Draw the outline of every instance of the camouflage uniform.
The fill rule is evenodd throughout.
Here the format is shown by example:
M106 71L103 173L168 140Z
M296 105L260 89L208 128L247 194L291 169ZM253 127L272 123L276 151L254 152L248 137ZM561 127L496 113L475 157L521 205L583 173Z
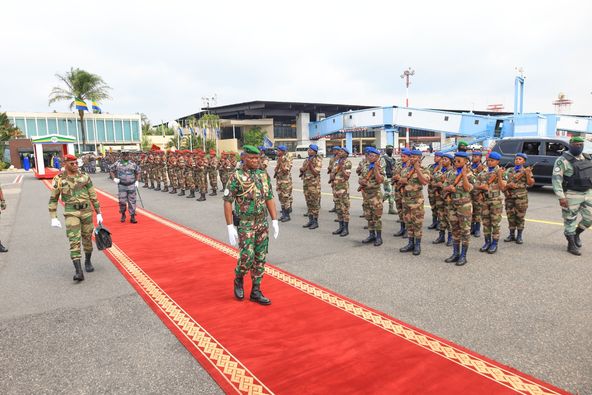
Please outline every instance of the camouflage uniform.
M418 176L417 171L421 171L425 179L429 182L430 176L429 171L423 168L419 165L420 170L414 170L414 166L408 166L401 170L401 178L407 179L407 183L403 186L401 191L402 199L402 209L404 213L403 221L406 227L409 239L421 239L422 235L422 228L425 214L423 190L423 185L420 181Z
M207 163L207 169L210 186L212 190L212 196L217 195L218 174L218 170L219 162L217 157L215 153L210 153L209 159ZM207 190L207 185L206 188Z
M407 163L400 162L396 164L393 172L393 186L394 192L393 190L394 199L400 222L401 222L403 230L405 229L405 225L404 219L405 215L403 209L403 204L401 186L397 180L400 179L402 171L407 168Z
M526 177L523 168L517 171L514 166L506 170L505 177L507 182L515 184L516 188L506 188L505 195L505 206L510 232L516 229L520 231L524 229L525 220L525 216L528 206L528 197Z
M136 209L136 190L135 183L137 175L141 172L140 167L132 161L127 161L119 160L110 167L110 172L114 173L116 178L120 180L118 184L118 190L119 210L124 215L127 205L130 215L134 216Z
M368 166L368 161L366 156L364 156L364 157L359 163L356 169L356 174L358 175L359 179L363 179L366 175L366 173ZM362 205L362 217L367 218L368 216L368 211L367 202L363 200Z
M331 174L333 195L333 199L336 206L336 213L340 222L349 223L350 221L350 205L349 182L350 174L351 176L352 164L348 158L339 158L334 163Z
M292 167L292 159L287 153L278 158L274 174L274 178L276 179L276 189L282 210L286 211L288 215L291 211L293 199L292 190L293 187L291 171Z
M327 174L331 175L333 170L334 165L337 159L337 158L336 154L329 159L329 161L327 170ZM336 212L337 204L335 194L335 189L333 183L329 183L331 184L333 199L334 207L329 211L332 212Z
M472 203L473 207L472 222L472 226L471 233L476 237L480 236L479 230L481 225L482 220L483 198L481 191L474 189L471 193ZM485 168L481 162L477 163L472 162L469 166L475 177L477 177Z
M389 210L389 214L395 214L394 205L394 199L392 183L392 179L394 171L396 164L396 160L392 157L385 154L381 158L381 165L385 172L385 179L383 183L384 195L383 199L388 200Z
M185 185L186 189L188 189L190 193L186 198L191 198L195 197L196 184L195 177L196 160L193 154L189 152L186 155L186 161L185 174L184 172L185 178Z
M448 206L444 198L444 193L442 190L442 186L447 176L447 172L449 172L451 168L444 168L438 165L434 170L432 176L431 183L433 186L435 211L438 223L439 237L434 242L434 244L444 243L446 231L449 231L449 236L451 239L450 226L448 219Z
M383 211L383 197L381 187L383 183L377 183L375 173L375 164L368 161L365 168L362 173L364 177L360 179L365 181L365 185L363 185L361 190L363 199L366 209L366 219L368 222L368 229L370 232L377 231L382 231L382 223L381 219ZM380 175L384 178L386 173L382 167L380 169ZM368 175L372 170L372 175L368 176Z
M183 196L187 187L185 181L186 174L187 170L187 162L186 157L183 153L179 153L177 160L177 174L178 186L180 190L178 196Z
M171 152L168 157L167 166L168 173L168 177L170 182L170 186L172 190L169 193L173 194L176 193L179 186L178 184L177 171L177 152Z
M322 160L319 156L315 155L311 156L304 160L303 164L300 170L303 180L303 187L309 216L311 216L315 219L318 219L320 207L321 197L320 174L322 167ZM313 174L308 168L309 162L317 174Z
M477 206L481 211L481 218L483 229L483 233L486 240L490 237L494 240L499 240L500 234L500 227L503 209L503 203L502 192L499 187L497 175L500 168L497 166L492 169L486 168L476 175L476 180L475 187L471 196L477 195L478 204ZM484 185L489 185L489 191L483 191L477 188ZM475 201L473 201L473 211L475 208ZM473 214L473 220L476 218ZM473 193L477 190L477 194Z
M203 195L203 200L205 200L205 195L207 191L207 158L205 158L205 154L203 151L199 151L197 157L195 164L195 171L194 175L197 189L200 193L200 195Z

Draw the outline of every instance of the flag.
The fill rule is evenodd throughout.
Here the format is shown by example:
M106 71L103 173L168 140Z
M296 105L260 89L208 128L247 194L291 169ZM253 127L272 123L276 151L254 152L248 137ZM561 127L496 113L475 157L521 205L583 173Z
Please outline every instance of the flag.
M205 128L203 128L203 136L205 140L207 137L207 129Z
M79 110L88 111L88 108L85 102L85 101L82 100L78 98L75 98L75 105L77 110Z
M178 128L179 135L182 139L184 136L184 135L183 131L181 127Z
M220 138L220 130L218 127L216 130L216 136L219 141Z
M193 128L191 127L189 127L189 132L190 130L191 135L195 135L195 132Z
M266 136L264 136L264 142L263 140L264 146L265 148L269 148L273 147L273 142Z
M97 102L93 100L92 103L92 109L94 113L102 114L102 111Z

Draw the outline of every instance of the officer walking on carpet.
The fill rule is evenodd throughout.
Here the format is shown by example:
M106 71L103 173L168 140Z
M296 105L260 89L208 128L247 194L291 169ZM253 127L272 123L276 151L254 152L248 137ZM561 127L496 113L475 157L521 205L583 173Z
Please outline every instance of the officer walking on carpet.
M271 217L275 239L279 234L279 226L270 178L266 170L260 170L260 151L254 146L244 145L243 167L235 171L231 174L224 191L224 213L228 229L229 241L232 246L239 246L240 250L239 258L235 269L234 290L235 297L239 300L244 299L244 287L243 278L247 272L251 272L252 285L250 300L263 305L268 305L272 302L262 294L261 283L265 269L264 267L268 250L268 232L267 211ZM238 224L233 223L233 202L238 219Z
M121 159L115 162L110 168L111 177L118 186L118 195L121 217L120 221L123 223L126 219L126 207L127 205L130 215L130 223L138 223L135 216L136 206L136 193L141 173L140 167L134 162L129 159L129 151L122 151Z
M99 202L91 179L89 175L79 170L77 159L74 155L64 155L65 170L53 179L48 207L51 218L51 226L55 228L62 228L61 224L57 217L57 208L60 197L64 203L64 213L66 228L66 232L70 245L70 254L75 270L74 281L84 281L84 276L81 266L81 240L85 255L85 271L90 272L94 271L91 261L92 248L93 214L93 208L97 215L97 222L102 224L103 220L100 210Z

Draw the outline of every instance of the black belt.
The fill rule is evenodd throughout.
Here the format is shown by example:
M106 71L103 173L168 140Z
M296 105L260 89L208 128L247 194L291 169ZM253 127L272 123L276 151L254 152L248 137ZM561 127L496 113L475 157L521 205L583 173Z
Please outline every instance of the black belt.
M88 203L72 203L70 204L66 204L67 207L69 207L73 208L77 210L81 210L86 209L90 206L89 205Z

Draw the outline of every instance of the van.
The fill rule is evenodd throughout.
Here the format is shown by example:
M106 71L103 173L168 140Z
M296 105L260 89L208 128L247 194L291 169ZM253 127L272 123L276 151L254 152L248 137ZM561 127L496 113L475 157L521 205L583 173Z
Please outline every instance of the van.
M299 159L305 158L308 157L308 153L307 153L309 145L298 145L295 150L294 156ZM318 154L319 156L324 157L325 155L323 148L319 147Z

